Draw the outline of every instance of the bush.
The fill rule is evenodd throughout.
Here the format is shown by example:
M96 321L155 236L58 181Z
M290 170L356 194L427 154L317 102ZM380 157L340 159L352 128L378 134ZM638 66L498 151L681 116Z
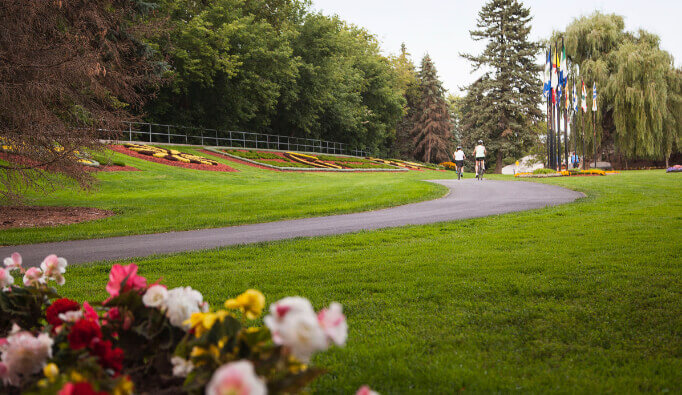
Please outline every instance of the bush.
M297 393L323 372L307 365L314 353L328 349L332 345L344 345L347 337L347 324L340 304L334 303L317 314L307 299L299 297L284 298L271 305L263 325L256 325L265 307L265 296L253 288L224 303L224 308L211 310L199 292L189 287L168 289L157 281L151 284L137 273L137 265L113 265L106 288L110 296L105 302L92 304L61 298L51 282L63 285L67 261L54 255L47 256L39 268L23 269L19 253L5 259L5 268L0 268L0 334L6 341L0 349L1 393L77 394L188 393L266 393ZM23 285L16 285L12 272L23 276Z
M447 170L457 171L457 167L455 163L451 162L444 162L439 164Z
M535 169L532 174L552 174L556 173L556 171L552 169L542 168L538 168L540 169Z

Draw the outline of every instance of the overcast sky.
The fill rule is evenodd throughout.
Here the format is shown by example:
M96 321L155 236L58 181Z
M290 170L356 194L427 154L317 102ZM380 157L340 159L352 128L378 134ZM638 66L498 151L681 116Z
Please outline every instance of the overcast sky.
M313 0L313 8L326 14L338 14L342 19L366 28L378 37L386 54L399 52L400 45L404 41L417 67L423 55L428 52L434 61L444 86L453 93L459 93L459 88L467 85L475 79L475 75L470 74L471 67L469 62L460 57L459 53L480 53L486 44L473 42L468 31L475 28L478 12L485 1L481 0L330 0ZM598 10L604 13L615 13L625 17L626 29L632 31L642 28L661 36L661 47L672 54L678 67L682 58L682 0L613 0L591 1L586 0L560 1L537 1L525 0L524 5L529 7L533 16L531 37L535 40L548 37L553 30L562 30L575 18ZM566 4L560 9L558 4Z

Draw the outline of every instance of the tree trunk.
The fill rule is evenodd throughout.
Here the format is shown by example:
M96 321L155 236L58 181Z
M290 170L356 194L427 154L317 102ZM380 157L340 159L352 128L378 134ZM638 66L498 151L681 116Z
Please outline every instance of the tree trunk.
M503 161L502 152L501 150L498 150L497 154L496 165L494 173L497 174L501 174L503 165Z
M670 155L666 155L665 158L665 167L667 170L670 166L669 165L669 159Z

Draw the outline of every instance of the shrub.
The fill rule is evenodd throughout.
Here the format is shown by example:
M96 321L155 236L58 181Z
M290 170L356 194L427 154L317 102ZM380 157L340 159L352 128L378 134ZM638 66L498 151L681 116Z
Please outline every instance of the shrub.
M105 302L89 304L61 298L51 282L63 285L67 261L54 255L47 256L39 268L23 269L20 254L16 253L4 260L5 268L0 268L0 336L7 337L1 349L0 392L128 394L139 393L233 393L236 380L245 393L297 393L323 372L307 365L312 355L333 345L344 345L347 337L347 324L340 304L335 303L316 313L308 300L300 297L284 298L271 305L262 325L256 323L265 307L265 296L253 288L225 302L223 308L210 309L200 292L188 287L168 289L157 281L151 284L137 273L137 265L113 265L106 288L110 296ZM12 273L23 275L23 285L16 285Z
M556 173L556 171L552 169L542 168L538 168L540 169L536 169L531 173L534 174L552 174Z
M447 170L457 171L457 166L455 163L451 162L444 162L439 164L441 166Z

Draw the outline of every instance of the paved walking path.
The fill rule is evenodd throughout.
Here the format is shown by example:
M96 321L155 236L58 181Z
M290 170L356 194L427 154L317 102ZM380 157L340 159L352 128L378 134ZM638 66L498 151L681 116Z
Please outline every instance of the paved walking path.
M0 247L0 259L16 251L21 253L26 266L39 264L46 255L54 253L67 259L70 265L105 260L116 260L187 251L209 249L218 247L304 237L321 236L408 225L417 225L471 218L546 207L571 202L585 195L564 188L540 183L467 179L462 181L452 180L437 180L432 182L447 186L451 190L448 195L439 199L373 211L339 215L219 228L85 240L81 240Z

